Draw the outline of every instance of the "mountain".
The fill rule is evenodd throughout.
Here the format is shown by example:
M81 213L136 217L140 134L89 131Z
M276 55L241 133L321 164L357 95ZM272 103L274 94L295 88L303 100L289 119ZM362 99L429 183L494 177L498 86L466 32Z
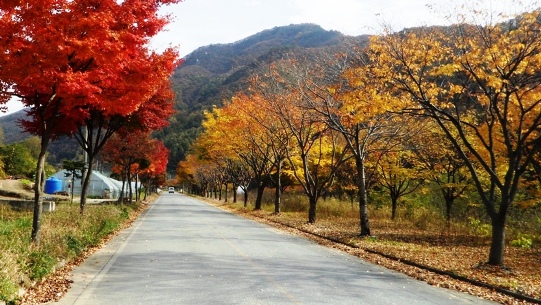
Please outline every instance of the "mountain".
M0 117L0 127L3 133L3 138L0 143L1 144L9 144L17 142L22 141L29 137L29 135L24 133L22 129L18 126L17 121L26 117L26 114L24 110L21 110L16 112Z
M164 129L155 133L156 137L162 140L171 153L168 168L168 172L174 172L179 161L183 160L188 151L190 145L200 132L204 111L211 109L213 105L221 106L223 101L231 98L234 93L245 88L245 82L261 65L271 63L282 58L288 54L301 54L307 52L335 53L341 48L352 43L364 45L368 42L368 36L360 36L356 37L346 36L336 31L328 31L315 24L298 24L269 29L230 44L215 44L199 48L186 56L183 64L177 68L171 79L176 96L174 107L177 111L170 119L170 125ZM22 140L31 135L22 133L16 124L16 120L24 117L24 110L7 116L0 117L0 127L4 132L4 138L3 143L7 144ZM52 143L50 150L52 160L62 160L55 155L66 152L64 140L59 140ZM76 148L68 149L75 153Z

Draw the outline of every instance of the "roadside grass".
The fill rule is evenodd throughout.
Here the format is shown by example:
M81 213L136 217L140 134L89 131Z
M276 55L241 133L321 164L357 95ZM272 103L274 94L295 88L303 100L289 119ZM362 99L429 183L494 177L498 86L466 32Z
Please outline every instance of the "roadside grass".
M355 255L426 281L430 284L459 290L507 304L523 304L527 303L492 291L448 278L431 275L400 263L405 260L492 285L541 300L541 208L537 205L526 209L514 207L508 220L507 243L504 261L505 266L494 268L485 264L488 258L491 232L491 228L481 206L465 201L457 202L449 224L442 213L442 205L435 199L431 200L410 197L400 204L396 219L391 220L391 208L384 198L373 194L369 206L369 217L372 237L359 237L359 210L356 202L342 201L335 198L321 199L318 203L316 224L307 224L308 199L301 193L285 193L282 198L281 213L277 215L274 212L273 193L268 191L263 198L262 211L253 211L253 202L244 209L242 201L235 204L207 200L211 203L251 218L287 228L294 228L340 241L351 246L341 249ZM398 258L398 261L389 261L379 255L372 255L374 252ZM255 198L254 194L250 194L249 198Z
M121 205L115 204L90 204L86 206L84 215L80 214L79 205L65 202L57 203L55 212L43 214L41 225L41 243L37 245L33 244L30 239L32 224L32 212L12 210L10 206L5 204L0 204L0 300L10 304L17 304L23 291L43 281L57 269L77 259L86 251L101 244L105 239L131 220L140 209L142 204Z

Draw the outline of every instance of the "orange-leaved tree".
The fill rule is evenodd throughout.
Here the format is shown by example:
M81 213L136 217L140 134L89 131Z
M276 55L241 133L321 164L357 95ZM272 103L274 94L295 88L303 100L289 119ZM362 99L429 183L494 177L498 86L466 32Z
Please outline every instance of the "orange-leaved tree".
M151 161L150 165L141 173L141 182L145 185L145 194L143 200L147 200L147 195L153 192L157 192L159 186L165 182L165 178L169 156L169 150L164 144L164 143L156 139L152 141L150 148L151 152L151 156L150 154Z
M225 129L232 125L238 130L237 139L234 150L239 157L251 170L254 174L254 182L257 186L257 193L255 203L255 210L261 209L263 192L270 180L272 172L275 168L278 174L275 182L277 186L276 190L275 207L275 212L279 213L280 192L281 186L280 180L282 164L286 157L287 142L282 137L285 133L283 128L280 127L272 113L265 111L265 108L268 103L263 95L254 92L247 94L240 92L235 95L231 100L231 102L226 104L223 109L224 114L228 114L235 119L229 121L229 124L221 124Z
M173 113L172 104L174 96L170 88L170 84L168 76L172 71L174 67L175 53L171 52L163 55L159 61L154 63L154 68L159 70L152 74L151 72L145 77L143 83L134 82L133 85L144 87L147 91L136 104L137 108L129 112L123 114L108 111L112 109L90 108L86 110L88 115L83 121L84 125L79 125L73 135L86 154L88 167L83 178L83 185L81 194L80 209L83 214L86 201L86 195L90 181L94 161L104 145L113 134L119 130L124 129L125 133L134 132L147 132L160 129L164 127L168 124L167 118ZM147 65L152 66L153 61L149 61ZM115 103L113 98L110 103Z
M273 167L272 152L269 143L268 134L264 132L261 126L255 123L241 108L245 105L249 107L250 99L245 95L238 95L233 97L231 102L225 104L223 108L219 109L215 108L212 112L207 112L203 124L205 130L203 134L199 137L197 142L199 147L203 146L208 159L212 160L221 169L229 170L234 170L233 164L239 165L243 168L247 169L254 184L257 185L257 195L255 203L255 209L260 209L262 200L263 191L266 186L270 172ZM237 186L243 188L246 202L249 183L245 183ZM229 173L230 178L240 178L230 175L234 173Z

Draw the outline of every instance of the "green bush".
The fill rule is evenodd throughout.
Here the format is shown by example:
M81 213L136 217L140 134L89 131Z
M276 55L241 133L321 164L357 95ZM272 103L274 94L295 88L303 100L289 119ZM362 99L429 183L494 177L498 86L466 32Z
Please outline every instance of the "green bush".
M468 220L471 227L474 233L475 234L481 237L486 237L490 236L492 231L492 227L488 224L480 222L482 221L480 220L469 216Z
M514 247L518 247L522 248L529 249L532 247L533 243L533 239L530 235L526 234L519 234L518 238L510 241L510 245Z
M66 244L68 251L70 257L75 257L81 254L82 254L85 249L85 246L83 242L74 237L70 235L69 235L67 236L66 237Z
M116 220L110 219L104 219L101 223L97 230L95 235L98 239L98 241L110 234L112 233L119 228L120 224L120 222ZM126 218L122 216L121 216L124 220ZM124 213L122 211L121 215ZM127 215L127 210L126 213Z
M4 274L0 273L0 301L9 302L13 301L13 300L17 299L18 295L18 287L11 281L7 278L6 278Z
M121 219L128 219L129 217L129 212L127 208L123 206L121 208L121 213L120 215Z
M28 265L29 267L29 275L30 279L39 281L46 277L49 274L54 271L56 263L56 259L50 255L46 251L41 250L30 252Z
M18 180L20 181L23 186L24 189L31 190L33 189L33 182L29 181L31 180L23 179Z

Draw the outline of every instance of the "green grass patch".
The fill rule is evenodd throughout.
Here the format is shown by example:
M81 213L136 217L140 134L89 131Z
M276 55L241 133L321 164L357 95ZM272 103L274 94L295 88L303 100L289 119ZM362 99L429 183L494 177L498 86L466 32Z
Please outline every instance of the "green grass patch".
M84 215L80 214L79 205L59 202L54 213L43 213L41 223L41 241L39 245L33 245L30 238L32 227L32 212L13 211L8 205L0 204L0 302L17 303L19 286L30 287L35 283L44 280L54 271L60 261L69 262L82 254L89 249L100 244L102 240L122 227L140 208L139 204L122 205L112 204L86 205Z

